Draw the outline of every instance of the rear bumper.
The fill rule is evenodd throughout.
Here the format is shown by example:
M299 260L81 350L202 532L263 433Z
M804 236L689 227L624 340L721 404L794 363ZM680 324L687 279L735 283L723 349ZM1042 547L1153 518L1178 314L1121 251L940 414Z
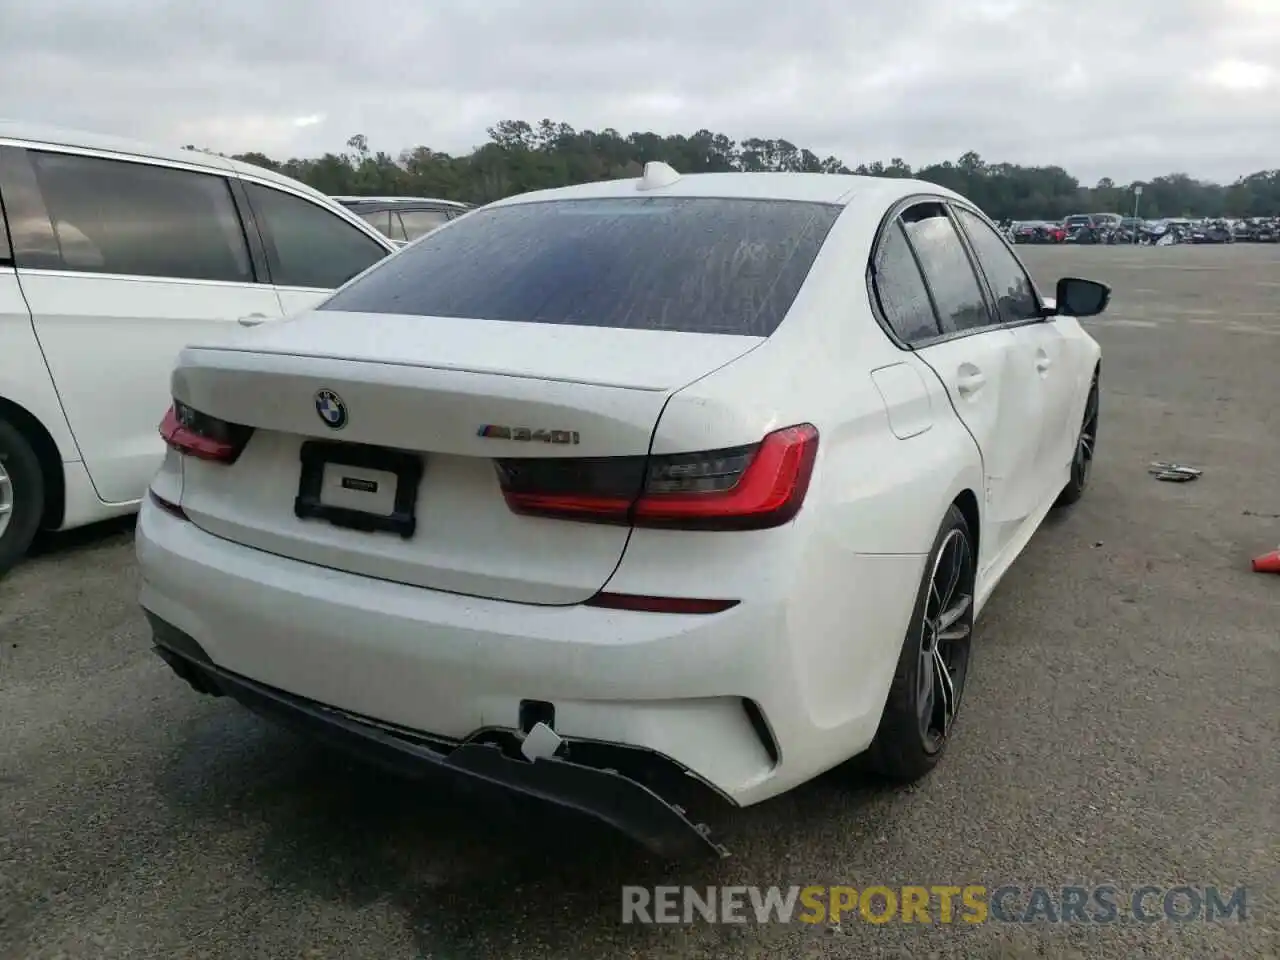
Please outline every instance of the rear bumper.
M785 583L763 576L751 598L716 615L647 614L577 605L554 607L481 599L378 580L285 558L219 538L144 501L136 535L143 609L198 644L208 663L224 674L418 740L459 745L498 729L518 738L526 705L551 707L554 732L574 744L573 762L596 754L582 743L626 745L663 758L743 807L788 791L866 748L875 734L924 561L914 555L856 556L837 552L821 537L796 561L806 573ZM631 546L636 578L618 589L645 593L644 571L668 563L659 543ZM625 765L606 759L589 766L622 770ZM664 787L657 795L677 805L686 805Z
M589 816L625 834L658 855L675 859L695 855L726 856L724 848L711 840L706 826L689 818L690 809L732 808L730 800L672 759L639 747L595 741L564 739L556 756L527 760L519 752L519 740L510 730L481 730L462 742L427 736L370 721L252 681L216 666L193 639L149 613L158 653L178 675L201 693L230 697L256 713L360 759L416 780L441 775L469 783L504 789ZM688 807L662 796L682 799Z

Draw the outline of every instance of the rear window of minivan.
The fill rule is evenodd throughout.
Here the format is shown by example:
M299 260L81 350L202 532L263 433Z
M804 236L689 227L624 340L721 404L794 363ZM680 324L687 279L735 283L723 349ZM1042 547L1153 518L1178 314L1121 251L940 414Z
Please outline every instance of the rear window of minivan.
M693 198L620 198L542 201L480 209L434 232L338 292L319 308L329 310L769 337L789 310L842 206L815 202L697 197Z

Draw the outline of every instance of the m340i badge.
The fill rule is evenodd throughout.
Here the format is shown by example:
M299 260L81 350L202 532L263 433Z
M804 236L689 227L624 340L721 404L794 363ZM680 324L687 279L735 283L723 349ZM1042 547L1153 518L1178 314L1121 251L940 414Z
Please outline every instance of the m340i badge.
M539 429L488 424L478 428L478 436L495 439L503 439L524 442L539 442L553 444L578 445L580 440L578 431Z

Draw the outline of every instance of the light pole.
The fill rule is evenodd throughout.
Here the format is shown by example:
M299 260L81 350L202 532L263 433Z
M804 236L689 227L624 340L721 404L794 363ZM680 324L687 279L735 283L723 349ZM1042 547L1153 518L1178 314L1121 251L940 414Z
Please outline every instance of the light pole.
M1139 229L1138 215L1140 199L1143 192L1143 187L1140 183L1134 186L1134 194L1135 198L1134 207L1134 220L1132 244L1137 244Z

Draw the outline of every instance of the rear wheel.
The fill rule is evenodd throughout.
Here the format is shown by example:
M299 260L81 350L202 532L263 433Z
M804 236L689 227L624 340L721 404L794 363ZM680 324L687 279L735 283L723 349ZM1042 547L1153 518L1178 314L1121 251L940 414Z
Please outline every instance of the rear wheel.
M1095 372L1088 395L1084 414L1071 467L1070 479L1059 495L1054 506L1068 506L1080 500L1083 495L1089 479L1096 446L1099 418L1099 374Z
M961 701L968 670L973 629L976 558L970 529L961 511L952 504L944 518L927 563L882 718L868 755L871 765L881 776L905 784L919 779L934 769L946 746Z
M25 555L39 527L44 509L44 495L43 474L37 457L24 436L5 420L0 420L0 575L4 574Z

